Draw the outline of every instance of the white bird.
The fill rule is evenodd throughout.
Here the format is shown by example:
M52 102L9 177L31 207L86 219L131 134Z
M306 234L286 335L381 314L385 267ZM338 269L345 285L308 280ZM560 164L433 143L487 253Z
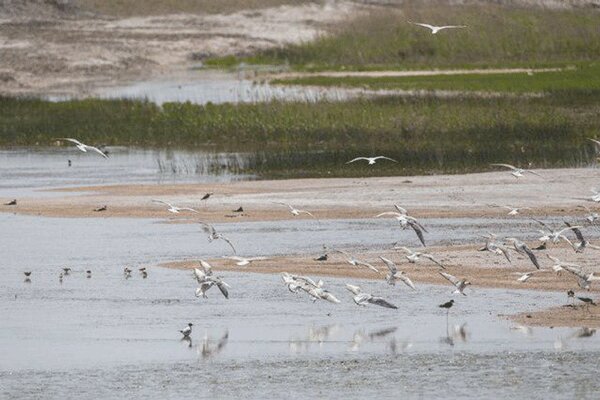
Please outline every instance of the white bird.
M197 222L202 225L202 228L204 232L208 234L208 238L209 242L220 239L228 243L228 244L232 249L235 255L237 253L235 248L232 243L228 238L221 234L217 232L215 228L211 225L207 223L198 221L200 222Z
M443 269L445 269L445 268L441 262L431 255L426 253L416 252L406 247L402 246L400 247L394 247L394 249L397 249L402 250L407 253L405 257L409 260L410 263L416 263L422 257L428 259L436 264Z
M589 214L585 216L585 220L589 223L592 224L599 219L600 219L600 214L597 213L597 212L590 210L587 206L583 205L578 206L581 208L584 208L588 213Z
M363 160L368 161L368 165L374 165L378 159L383 159L398 163L397 162L397 161L391 158L384 156L378 156L374 157L357 157L345 163L348 164L361 160Z
M567 238L567 242L572 246L576 253L581 253L587 248L595 249L596 250L600 250L600 246L593 245L583 237L581 230L577 227L573 227L567 222L564 223L571 228L573 232L579 241L574 243L570 242Z
M382 256L378 257L385 263L389 270L389 272L385 278L389 285L395 285L395 280L400 280L409 287L416 291L416 288L413 283L410 279L403 271L399 271L395 263L392 261Z
M230 285L223 281L220 277L216 277L212 275L212 269L205 269L201 270L198 268L194 268L194 275L197 281L200 286L196 289L195 293L196 297L202 297L207 298L206 292L212 287L216 285L222 293L224 297L228 299L228 288L230 288Z
M560 230L555 230L557 229L552 228L543 222L538 220L534 219L536 222L547 230L538 230L543 236L538 239L542 242L552 241L552 243L556 244L562 239L570 243L570 240L563 234L570 230L575 230L583 227L581 226L572 226L566 222L567 227Z
M557 258L547 254L547 256L550 260L554 262L554 265L551 267L554 272L559 273L564 270L564 267L567 266L579 269L581 269L581 266L577 264L565 262L562 261Z
M200 265L203 269L204 273L207 275L212 275L212 267L209 263L204 260L200 259L199 261Z
M438 26L422 23L413 22L409 21L411 24L421 26L430 29L432 34L436 34L440 31L446 29L450 29L467 28L467 26L465 25L456 25Z
M192 328L193 324L192 323L188 323L188 326L186 327L182 330L180 330L180 332L183 336L184 340L185 339L189 338L192 332Z
M179 207L175 206L170 203L160 200L152 200L152 202L160 203L168 206L167 212L168 211L176 214L181 212L182 211L190 211L195 213L199 213L198 211L192 208L186 207Z
M452 293L457 294L461 294L465 296L464 290L467 286L472 284L468 280L464 279L459 280L459 279L452 275L444 272L440 272L438 273L450 282L456 287L456 290Z
M400 224L403 230L410 226L415 232L422 245L425 246L425 242L423 232L428 232L417 219L413 217L408 215L406 210L398 205L394 205L398 212L384 212L379 214L374 217L377 218L387 216L393 216Z
M485 246L477 250L482 251L488 251L500 255L504 255L507 260L511 263L510 255L507 248L502 245L496 241L497 235L490 233L489 235L485 236L486 240Z
M517 281L523 283L527 281L535 274L543 272L548 272L551 270L545 269L539 269L541 270L537 270L526 272L515 272L514 274L520 275Z
M594 276L594 272L588 273L584 272L582 269L570 266L563 265L563 269L575 275L578 279L578 284L581 288L589 290L591 285L593 281L596 281L600 280L600 277Z
M323 288L324 283L321 279L317 282L307 277L294 275L284 272L282 275L282 279L288 288L289 291L297 294L300 289L307 293L312 298L313 302L320 299L328 301L332 303L340 303L340 300L338 299L332 294Z
M83 152L87 152L89 150L93 151L99 154L104 158L108 158L107 154L96 147L87 145L75 139L71 138L58 138L54 140L63 141L67 141L73 143L79 150Z
M498 166L508 168L512 170L510 175L512 175L516 178L522 177L525 172L526 172L530 173L539 177L543 177L543 176L533 171L525 169L515 167L515 166L507 164L498 164L494 163L489 165L494 166Z
M503 208L509 210L508 214L506 215L514 216L519 214L521 210L531 210L531 208L529 207L514 207L506 205L502 205L502 206L494 204L490 204L489 207Z
M540 270L540 266L536 256L527 245L523 242L515 238L507 238L506 241L513 245L514 249L520 254L527 255L536 268Z
M354 256L347 252L342 250L333 250L335 251L342 254L346 256L346 261L350 264L354 266L359 267L363 266L368 268L373 271L378 273L379 272L377 268L376 268L372 265L366 262L361 261L355 258Z
M360 306L366 306L368 303L378 305L386 308L397 309L398 307L390 303L381 297L371 295L363 292L359 286L349 284L345 284L347 289L354 294L353 299L356 304Z
M291 214L294 216L299 216L301 213L306 214L314 218L314 215L308 211L300 209L298 209L289 204L281 202L275 202L273 203L278 204L286 206L290 209Z
M248 265L254 261L268 260L267 259L269 258L263 257L250 257L248 258L236 256L224 256L221 258L230 259L236 261L236 265L239 266L244 266Z

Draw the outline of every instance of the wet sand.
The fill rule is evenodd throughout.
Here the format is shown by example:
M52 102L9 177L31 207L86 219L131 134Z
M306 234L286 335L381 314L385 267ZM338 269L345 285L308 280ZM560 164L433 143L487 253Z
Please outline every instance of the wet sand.
M286 207L273 202L284 202L309 211L318 219L371 218L381 212L393 210L393 204L400 204L417 217L507 217L508 210L489 207L490 204L507 205L533 208L522 212L521 216L573 215L584 214L579 205L585 204L593 208L595 203L584 200L591 195L589 183L598 177L596 168L538 170L545 178L529 175L517 180L507 172L426 176L406 176L375 178L347 178L246 181L222 184L183 184L123 185L82 187L53 190L53 196L19 198L17 206L0 206L0 212L57 217L121 217L199 219L210 222L266 221L308 217L293 217ZM192 213L175 215L167 213L165 207L151 201L158 198L183 207L198 208L198 215ZM199 199L207 192L215 192L208 201L203 202ZM108 210L99 213L92 210L105 205ZM234 213L241 205L244 213ZM5 198L2 203L12 200Z

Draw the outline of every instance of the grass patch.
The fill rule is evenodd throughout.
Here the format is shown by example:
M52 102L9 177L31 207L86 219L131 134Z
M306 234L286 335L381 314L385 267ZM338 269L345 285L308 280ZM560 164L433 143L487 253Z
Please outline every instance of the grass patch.
M586 164L596 156L592 145L586 138L595 136L600 130L598 93L588 99L573 101L576 97L531 99L407 98L390 97L343 102L299 103L222 104L201 106L188 103L167 103L161 107L148 102L124 100L86 100L55 103L30 99L0 98L0 146L35 145L48 146L57 137L76 137L87 143L130 146L195 148L250 153L247 173L256 173L265 177L354 176L447 173L488 170L491 162L504 162L541 167L576 166ZM399 163L378 164L375 169L362 165L345 165L346 161L358 155L374 155L383 154L397 159Z
M314 41L261 51L250 58L241 58L236 61L272 64L288 62L300 70L349 70L474 67L563 65L567 62L591 61L600 59L600 28L598 12L587 10L570 10L530 9L490 5L476 5L464 6L439 4L434 6L410 6L371 13L341 24L330 32ZM467 24L469 29L443 31L434 36L426 29L411 24L407 21L427 22L435 24Z

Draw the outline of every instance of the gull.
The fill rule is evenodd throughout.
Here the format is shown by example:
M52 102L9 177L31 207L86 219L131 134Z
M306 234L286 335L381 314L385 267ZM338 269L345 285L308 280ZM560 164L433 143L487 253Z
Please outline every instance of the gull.
M228 238L221 234L217 232L215 228L211 225L207 223L199 221L199 222L202 226L203 231L209 235L208 238L209 242L220 239L228 243L228 244L232 249L235 255L237 253L235 248L232 243Z
M335 251L342 254L346 256L346 261L350 264L354 266L359 267L363 266L368 268L373 271L378 273L379 272L377 268L376 268L372 265L366 262L361 261L355 258L354 256L347 252L342 250L333 250Z
M589 273L585 273L582 269L570 266L563 265L563 269L575 275L578 279L578 284L581 288L589 290L591 285L593 281L597 281L600 280L600 277L596 277L593 272Z
M426 253L416 252L406 247L401 246L403 247L394 247L394 249L398 249L402 250L408 254L405 256L409 261L411 263L416 263L422 257L428 259L436 264L443 269L445 269L441 262L431 255Z
M332 303L340 303L340 300L336 298L333 294L322 288L324 284L322 280L315 282L311 278L294 275L284 272L282 275L282 279L288 288L292 293L297 293L300 288L312 298L313 302L320 299L328 301Z
M459 280L459 279L452 275L444 272L440 272L438 273L450 282L456 287L456 290L452 293L455 294L461 294L465 296L464 290L467 286L472 284L468 280L464 279Z
M502 205L490 204L489 207L502 208L509 210L508 214L507 215L513 216L518 215L521 210L531 210L531 208L529 207L514 207L506 205Z
M500 255L504 255L507 260L511 263L511 259L507 248L497 242L496 241L497 236L491 233L484 237L486 238L486 243L484 247L477 250L482 251L488 251Z
M538 239L543 242L551 241L556 244L562 239L570 243L569 239L563 234L569 230L574 230L583 227L581 226L572 226L566 222L567 227L560 230L556 230L550 227L546 224L541 221L533 219L538 223L548 230L547 231L539 230L539 231L543 236Z
M600 219L600 215L596 212L594 212L584 205L581 205L578 207L583 208L588 212L588 215L585 216L585 219L588 223L592 224L599 219Z
M557 258L547 254L547 257L554 262L554 265L551 267L554 272L559 273L564 270L564 267L567 266L579 269L582 267L578 265L573 263L563 262Z
M404 208L394 205L398 212L384 212L379 214L374 217L377 218L387 216L393 216L400 224L403 230L410 226L414 230L416 234L423 246L427 245L425 244L423 232L428 232L420 223L415 217L409 216Z
M188 323L188 326L184 328L185 329L179 331L183 336L184 339L189 338L192 332L192 328L193 324L192 323Z
M508 168L512 170L511 173L514 177L518 179L518 178L523 176L523 173L527 172L540 177L544 177L543 176L533 171L525 169L515 167L515 166L508 164L498 164L494 163L489 165L494 166L498 166Z
M581 253L587 248L591 248L596 250L600 250L600 247L590 244L583 236L582 232L577 227L573 227L567 222L564 223L571 228L573 232L579 241L578 243L573 243L567 240L570 245L572 246L576 253Z
M436 34L440 31L446 29L452 29L467 28L467 26L465 25L456 25L438 26L422 23L413 22L409 21L410 24L421 26L430 29L432 34Z
M376 160L383 159L398 163L397 162L397 161L391 158L384 156L378 156L374 157L357 157L345 163L348 164L361 160L363 160L368 161L368 165L372 165L376 164Z
M196 213L200 213L198 211L192 208L184 207L179 207L175 206L170 203L160 200L152 200L152 202L160 203L168 206L167 212L168 211L175 214L179 213L182 211L188 211Z
M306 214L314 218L314 215L308 211L304 210L298 209L289 204L280 202L274 202L274 204L278 204L286 206L290 209L291 214L294 216L299 216L301 213Z
M516 280L519 282L524 283L527 281L535 274L543 272L549 272L549 270L547 269L541 269L539 270L532 271L526 272L516 272L513 274L517 274L521 276Z
M389 270L389 272L385 278L389 285L395 285L395 280L400 280L406 285L416 291L416 289L413 283L407 275L402 271L398 271L396 264L392 261L384 257L380 256L379 258L385 263Z
M63 141L67 141L73 143L79 150L83 152L87 152L89 150L93 151L99 154L104 158L108 158L107 154L96 147L87 145L75 139L71 138L58 138L54 140Z
M374 296L370 294L364 293L359 286L349 284L345 284L347 289L354 294L353 299L356 304L360 306L365 306L369 303L392 309L397 309L398 307L390 303L384 299L380 297Z
M591 188L590 190L593 194L592 196L584 198L580 198L580 199L588 201L592 201L597 203L600 202L600 191L594 188Z
M515 238L507 238L506 241L513 245L514 249L519 253L523 255L527 255L536 268L540 270L540 266L536 256L528 246L523 242Z
M230 259L236 261L236 265L239 266L244 266L248 265L254 261L268 260L267 259L269 258L263 257L250 257L248 258L236 256L224 256L221 258Z
M194 268L193 272L195 277L197 281L200 286L197 288L195 293L196 297L200 297L207 298L206 292L216 284L219 289L224 297L228 299L228 292L227 288L231 287L219 277L212 276L212 269L208 268L208 269L203 266L203 270L198 268Z

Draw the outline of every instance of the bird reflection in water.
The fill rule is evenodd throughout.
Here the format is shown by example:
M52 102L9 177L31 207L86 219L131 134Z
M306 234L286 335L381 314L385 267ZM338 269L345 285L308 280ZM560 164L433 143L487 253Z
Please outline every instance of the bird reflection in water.
M310 351L309 350L312 344L317 343L321 349L324 343L332 337L336 335L340 328L339 324L334 324L318 327L311 327L309 328L307 337L302 339L298 338L294 338L290 339L289 344L290 351L297 353Z
M213 357L220 353L227 344L228 343L229 333L227 329L224 334L217 340L210 339L206 331L201 344L196 347L198 355L203 359L205 359Z
M364 343L372 343L377 341L380 339L388 337L397 331L397 327L388 327L390 328L385 328L374 331L367 334L361 329L356 331L353 336L350 346L349 351L358 351ZM395 342L395 338L393 336L388 344L388 346L393 353L398 350L398 343Z
M185 342L187 347L190 348L192 347L192 341L191 337L187 336L188 337L183 337L181 340L181 342Z

